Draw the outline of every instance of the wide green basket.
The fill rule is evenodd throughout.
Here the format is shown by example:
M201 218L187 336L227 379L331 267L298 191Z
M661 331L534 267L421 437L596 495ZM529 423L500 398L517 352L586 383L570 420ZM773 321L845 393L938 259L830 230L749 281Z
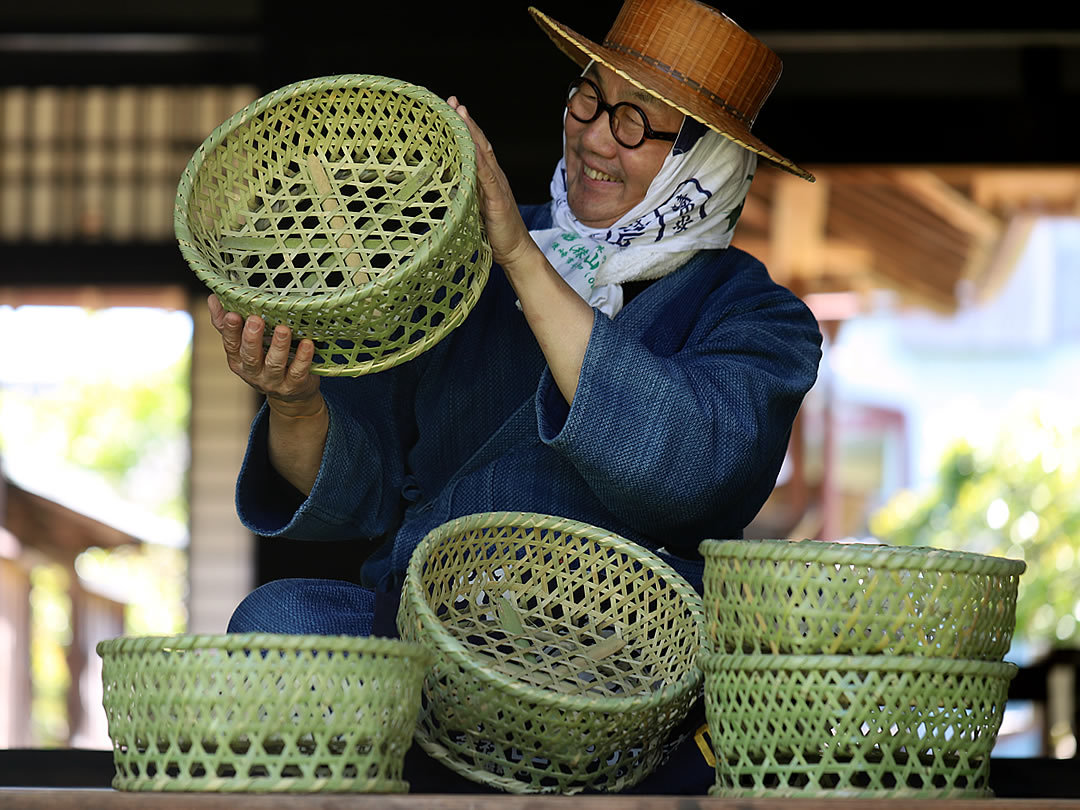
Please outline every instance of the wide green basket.
M1015 610L1019 577L1026 567L1024 562L973 553L929 548L803 540L706 540L698 547L705 560L704 574L705 646L711 651L732 653L909 655L963 659L1000 660L1009 649L1015 626Z
M443 100L422 87L385 77L357 74L317 78L288 85L251 103L217 127L191 157L177 188L174 223L181 253L199 278L220 298L227 310L262 316L270 328L282 323L291 327L295 339L311 338L317 347L312 371L324 375L358 375L386 369L420 355L462 322L477 301L488 276L492 256L478 209L475 148L465 123Z
M989 796L990 755L1001 723L1010 682L1018 669L1010 663L940 659L910 656L794 656L714 654L704 657L706 714L716 762L716 781L709 794L724 797L980 798Z
M405 792L409 786L402 778L404 755L410 746L420 703L420 686L432 655L421 647L396 640L377 638L237 634L233 635L121 638L100 642L96 648L103 661L104 706L114 753L114 789L135 791L280 792Z
M575 793L583 791L617 791L634 785L654 770L670 751L670 738L700 694L701 674L696 665L701 611L699 596L683 578L648 550L600 528L557 517L526 513L488 513L459 518L429 532L411 557L397 622L402 636L432 648L437 659L422 688L424 700L415 738L431 756L468 779L514 793Z

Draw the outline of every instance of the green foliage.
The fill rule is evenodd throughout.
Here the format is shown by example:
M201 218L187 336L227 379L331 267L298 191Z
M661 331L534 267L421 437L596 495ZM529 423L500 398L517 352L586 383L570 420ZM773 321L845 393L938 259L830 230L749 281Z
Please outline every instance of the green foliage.
M185 603L187 584L187 556L184 550L161 545L145 544L137 546L122 546L114 549L88 548L79 555L75 562L75 570L85 581L93 583L107 595L126 603L125 632L134 635L169 635L183 632L187 622Z
M870 531L883 541L898 545L925 545L978 552L1026 560L1028 567L1019 584L1016 637L1036 645L1080 646L1080 421L1065 407L1044 401L1029 404L1012 418L989 448L978 449L960 440L943 458L936 484L920 494L907 491L898 494L870 519Z
M31 626L30 661L32 689L31 723L34 740L42 747L56 747L66 744L69 731L67 713L67 692L71 685L71 678L66 655L66 649L71 640L71 601L67 590L69 582L67 571L60 564L50 563L35 566L31 572L31 590L30 594Z
M132 477L153 466L156 457L176 453L176 444L185 442L189 405L188 379L190 354L186 352L179 362L160 374L129 384L106 381L78 384L78 399L65 407L68 436L66 459L77 466L97 472L121 492L138 488ZM178 481L176 488L155 509L164 516L182 520L186 519L186 502Z

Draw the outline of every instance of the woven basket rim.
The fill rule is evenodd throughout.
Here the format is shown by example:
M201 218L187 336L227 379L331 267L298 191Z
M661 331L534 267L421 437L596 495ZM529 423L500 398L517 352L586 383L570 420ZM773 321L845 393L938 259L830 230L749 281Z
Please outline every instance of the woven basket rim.
M311 651L365 653L391 657L416 658L425 668L430 666L434 658L430 650L422 645L399 639L374 636L348 636L296 635L265 633L237 633L233 634L185 634L150 636L123 636L98 642L96 649L99 655L140 654L170 651L220 650L231 652L255 649L270 649L290 651Z
M699 544L699 551L707 562L711 559L734 559L813 562L827 564L847 564L866 565L888 570L915 569L920 571L981 573L1005 576L1022 574L1027 568L1025 561L966 551L944 549L928 546L896 546L880 544L812 540L768 539L718 540L708 539Z
M1018 666L1010 662L889 655L815 655L754 653L750 654L712 653L698 656L698 664L705 673L730 670L749 671L781 671L786 672L834 670L841 671L917 672L1013 679L1019 670Z
M400 80L373 74L350 73L311 78L291 83L258 98L219 124L195 150L180 177L174 203L174 231L182 255L197 277L217 294L233 289L248 290L247 286L228 280L206 262L201 253L194 246L187 219L188 201L196 176L206 157L237 128L274 105L298 95L345 89L364 88L377 84L428 104L446 120L452 132L461 157L463 193L456 194L450 202L440 228L433 230L433 238L424 241L408 263L378 274L361 285L343 287L317 295L296 291L278 295L299 311L323 309L331 304L374 296L380 289L396 285L412 272L413 267L426 261L429 255L438 255L448 240L454 239L472 198L477 195L475 147L465 122L443 99L424 87Z
M540 513L504 511L471 514L454 519L431 530L413 551L406 573L404 593L422 626L423 635L449 656L455 664L492 686L509 692L529 703L571 711L635 712L669 700L697 687L703 678L700 669L694 661L676 682L646 696L632 695L625 697L589 697L581 695L567 695L521 682L479 663L463 644L445 629L424 597L420 579L421 571L430 549L450 535L467 530L505 526L557 529L627 554L660 576L684 598L700 634L705 619L701 597L678 572L646 548L615 533L587 523Z

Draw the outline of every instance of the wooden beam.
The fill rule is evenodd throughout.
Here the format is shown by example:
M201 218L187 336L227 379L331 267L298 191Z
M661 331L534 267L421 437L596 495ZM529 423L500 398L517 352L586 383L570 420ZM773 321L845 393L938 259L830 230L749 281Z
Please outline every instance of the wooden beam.
M834 189L829 221L829 233L878 248L886 234L894 240L901 255L924 255L947 259L950 264L961 264L968 254L971 237L948 223L924 206L920 200L890 184L837 185Z
M112 307L146 307L170 310L182 310L187 308L189 299L184 288L179 286L116 287L92 285L70 286L44 286L20 285L0 287L0 304L15 307L26 305L49 306L73 306L96 310Z
M810 279L822 276L855 276L872 271L874 264L874 251L862 246L840 240L829 239L818 249L819 261L815 272L805 278ZM764 263L775 279L777 273L773 272L772 247L771 239L748 236L743 238L737 237L733 242L733 246L745 251Z
M1050 215L1080 215L1080 171L1074 167L1066 168L1048 168L977 171L972 178L972 198L979 206L1000 212L1004 215L1022 212Z
M914 196L926 207L954 227L976 239L993 240L999 238L1004 226L1001 219L947 183L930 170L897 170L892 173L892 180L896 187Z
M990 300L999 292L1013 273L1030 237L1031 232L1038 217L1033 214L1018 214L1010 219L1003 235L988 252L985 262L979 267L973 269L972 275L966 277L972 288L975 300L983 302Z
M811 278L820 273L824 256L825 230L828 210L829 182L820 178L814 185L795 177L786 175L777 179L773 196L769 238L771 271L783 283L798 279Z

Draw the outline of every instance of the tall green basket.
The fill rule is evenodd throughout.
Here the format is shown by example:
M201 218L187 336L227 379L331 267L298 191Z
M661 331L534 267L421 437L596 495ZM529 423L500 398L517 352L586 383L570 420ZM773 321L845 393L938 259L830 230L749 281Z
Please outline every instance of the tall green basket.
M181 253L199 279L219 297L227 310L263 317L270 329L281 323L291 327L295 339L311 338L317 348L312 370L317 374L355 376L390 368L425 352L463 321L477 301L488 276L492 256L479 213L474 145L464 121L441 99L422 87L386 77L355 74L318 78L294 83L261 97L218 126L191 157L177 188L174 223Z
M701 674L694 661L699 647L700 599L688 583L653 553L603 529L563 518L525 513L488 513L452 520L428 534L412 555L398 618L401 636L432 648L436 661L424 684L424 702L415 738L431 756L468 779L514 793L575 793L583 791L617 791L634 785L654 770L669 755L671 738L700 694Z
M909 655L963 659L1000 660L1009 649L1015 627L1015 610L1019 578L1026 566L1023 561L944 549L804 540L706 540L699 547L705 561L704 573L705 647L716 652L792 654Z
M709 794L722 797L911 798L983 798L991 795L989 784L990 755L1003 717L1009 683L1018 669L1009 663L906 656L714 655L704 657L706 714L716 760L716 781Z
M115 771L112 787L128 791L265 792L404 792L409 788L402 775L405 752L409 749L420 704L420 686L432 655L418 645L382 638L238 634L234 635L122 638L99 642L97 650L103 661L104 706L113 747Z

